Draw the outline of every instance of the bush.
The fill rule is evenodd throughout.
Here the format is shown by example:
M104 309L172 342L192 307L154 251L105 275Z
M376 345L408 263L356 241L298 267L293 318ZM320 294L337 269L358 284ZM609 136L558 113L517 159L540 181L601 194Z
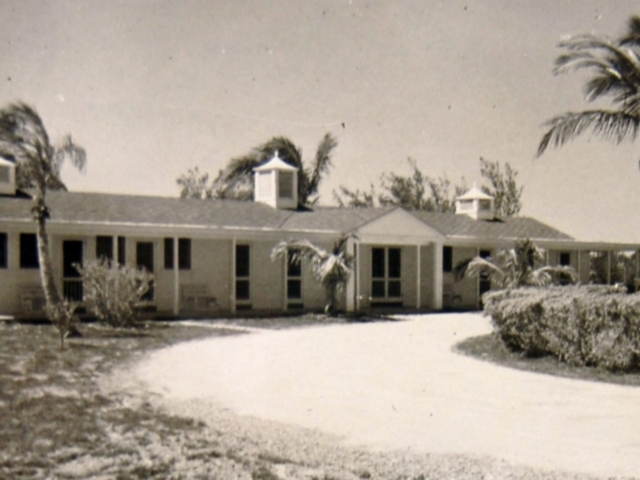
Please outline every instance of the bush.
M507 346L531 356L551 354L563 361L576 365L602 367L610 370L630 371L640 367L640 294L627 295L624 287L589 286L527 288L492 292L484 296L485 313L491 317L494 328Z
M84 267L76 266L82 277L85 291L85 299L100 322L115 327L130 327L135 325L138 320L136 305L140 299L150 288L154 277L146 271L127 266L113 265L108 260L88 262Z

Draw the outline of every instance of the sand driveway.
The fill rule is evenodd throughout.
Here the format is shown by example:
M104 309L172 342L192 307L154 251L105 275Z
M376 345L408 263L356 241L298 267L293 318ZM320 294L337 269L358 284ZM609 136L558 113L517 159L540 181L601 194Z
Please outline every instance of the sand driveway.
M187 343L159 351L137 366L134 373L152 389L173 400L201 398L213 399L242 414L308 427L343 436L346 442L381 449L409 449L415 452L454 453L488 455L517 464L605 475L637 475L640 471L640 388L627 387L558 378L508 369L457 354L450 347L464 338L491 331L487 320L476 314L415 316L401 322L341 325L264 332Z

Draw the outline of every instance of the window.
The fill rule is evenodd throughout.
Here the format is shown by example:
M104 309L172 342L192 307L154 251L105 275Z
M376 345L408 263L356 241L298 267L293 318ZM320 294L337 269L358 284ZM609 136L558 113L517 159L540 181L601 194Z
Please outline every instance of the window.
M486 272L482 272L479 276L479 285L478 283L479 293L480 297L491 289L491 281L489 276ZM479 250L479 256L484 259L487 259L491 257L491 251L487 250ZM480 301L481 305L482 303L481 299Z
M3 183L9 183L10 181L10 167L4 165L0 165L0 182Z
M20 268L25 269L35 269L39 268L39 264L37 242L37 238L36 234L24 234L20 234Z
M450 246L444 246L443 249L443 272L452 272L453 270L453 248Z
M236 245L235 272L236 282L235 286L236 300L250 300L250 249L249 245Z
M570 252L561 252L559 258L559 262L561 266L571 266L571 256Z
M96 236L96 258L99 260L103 259L106 260L113 260L113 237L109 236Z
M491 208L491 200L484 199L480 199L482 200L479 200L479 210L484 211L489 211Z
M81 267L83 263L83 254L84 246L82 240L64 240L62 244L63 260L63 294L64 298L70 301L79 302L83 301L83 283L80 273L76 267L78 265Z
M288 303L287 308L297 308L302 302L302 267L300 259L298 256L299 252L295 250L289 250L287 253L287 297Z
M179 269L183 270L187 270L191 269L191 239L181 238L178 241L178 261ZM174 268L174 245L173 238L164 238L164 268L170 270Z
M278 190L280 198L293 198L293 172L288 172L280 171L278 178Z
M473 201L471 200L460 200L459 202L460 210L464 211L467 210L472 210L473 206Z
M126 261L126 238L124 237L119 237L121 236L117 237L118 253L118 258L117 260L120 265L125 265Z
M8 238L6 233L0 233L0 268L8 268Z
M372 248L372 297L377 299L394 298L398 298L402 296L401 283L401 248Z

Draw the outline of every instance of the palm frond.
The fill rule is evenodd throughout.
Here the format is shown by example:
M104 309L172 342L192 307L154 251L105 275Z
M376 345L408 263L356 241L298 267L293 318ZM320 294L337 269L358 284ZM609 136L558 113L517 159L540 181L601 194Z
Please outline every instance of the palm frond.
M317 149L315 158L313 164L308 167L304 168L302 178L298 179L303 181L305 185L301 193L304 198L301 198L301 203L306 203L309 197L317 194L321 180L328 171L332 165L331 160L331 153L337 146L337 141L330 133L326 133L319 145Z
M640 116L622 111L591 110L580 112L571 112L555 117L544 124L550 128L544 135L539 145L537 155L541 156L549 146L559 147L590 129L594 135L606 140L612 141L618 144L627 139L632 140L636 138L640 124Z
M486 275L501 284L502 280L505 276L505 271L497 265L488 259L477 256L468 262L466 269L465 275L471 277L482 275Z

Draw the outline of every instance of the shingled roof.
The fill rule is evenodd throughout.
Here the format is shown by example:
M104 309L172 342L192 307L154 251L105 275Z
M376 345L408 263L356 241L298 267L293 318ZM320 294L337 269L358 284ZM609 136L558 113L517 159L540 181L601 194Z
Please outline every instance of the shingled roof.
M307 210L279 210L258 202L188 199L95 193L52 191L46 195L51 214L50 221L54 223L80 223L211 227L281 230L286 231L350 232L392 211L395 207L362 208L315 207ZM532 218L522 217L491 221L475 220L464 215L418 211L411 214L444 235L451 238L473 238L489 240L530 238L534 240L573 240L569 236ZM0 220L31 220L31 201L27 192L16 196L0 196Z
M50 222L59 223L134 224L157 225L273 229L292 231L309 230L335 232L349 232L388 212L391 208L341 209L333 207L319 207L314 209L296 211L275 209L262 203L230 200L203 200L94 193L52 191L47 194L47 202L50 208ZM24 193L16 197L0 196L0 220L31 220L31 202L28 194Z
M447 213L416 211L412 214L447 237L456 238L470 238L488 240L506 239L513 240L528 238L532 240L573 240L573 238L537 220L527 217L514 217L506 219L476 220L466 215L459 215Z

